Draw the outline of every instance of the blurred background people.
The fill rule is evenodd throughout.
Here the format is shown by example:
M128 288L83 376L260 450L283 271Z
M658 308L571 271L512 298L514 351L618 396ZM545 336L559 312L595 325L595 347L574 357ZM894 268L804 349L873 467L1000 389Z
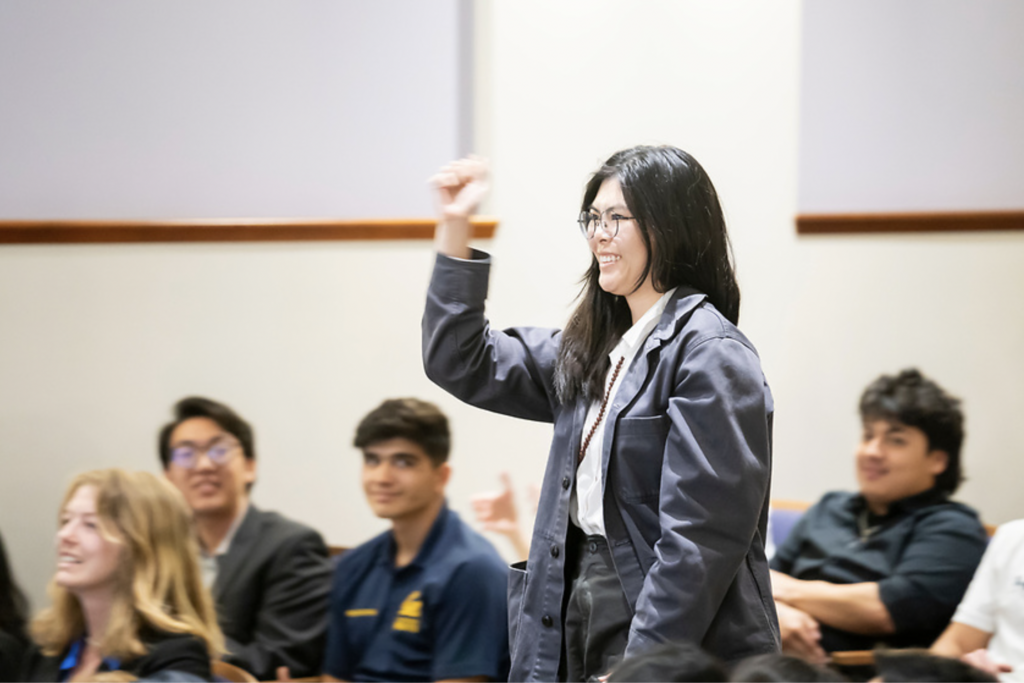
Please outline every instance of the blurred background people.
M160 478L148 473L108 469L79 474L68 488L60 508L56 538L57 566L49 591L52 603L30 626L34 645L24 659L18 679L29 681L85 680L98 672L121 671L143 678L169 671L192 680L211 680L211 658L223 653L223 641L208 592L202 584L198 562L198 548L189 511L178 491Z
M363 418L357 428L353 444L362 451L364 494L374 514L390 521L392 528L344 554L336 568L330 607L331 616L324 670L324 680L376 681L453 680L507 680L509 666L507 612L508 568L491 544L448 508L444 493L452 471L448 461L451 440L447 418L434 404L412 398L386 400Z
M894 376L881 376L866 388L859 403L863 432L855 457L859 492L830 492L804 514L771 560L773 592L779 617L784 651L820 663L834 650L865 650L883 644L893 647L928 647L945 627L967 587L986 547L988 537L974 509L950 499L963 479L960 454L964 431L960 402L915 369L907 369Z
M18 674L18 670L24 650L28 642L26 627L28 612L28 602L23 592L16 582L7 556L2 537L0 535L0 681L15 681Z
M987 549L964 597L957 609L950 624L930 649L934 654L958 658L1003 680L1024 680L1024 520L1015 520L999 527Z
M271 511L263 511L251 503L251 489L258 477L252 426L226 405L201 397L188 397L175 404L173 421L163 427L159 436L160 457L166 477L181 491L194 516L199 539L203 582L212 591L219 624L225 636L227 649L226 661L248 671L261 680L274 679L277 668L286 665L294 678L319 674L323 656L331 573L326 545L318 531Z
M723 682L729 680L726 668L722 662L693 643L666 643L655 646L637 655L625 658L612 669L607 678L608 683L641 683L654 681L669 682L701 681L708 682Z
M904 650L880 650L874 654L877 674L872 680L888 683L932 682L937 683L973 683L994 682L998 680L995 676L960 660L936 655L921 649L908 649Z

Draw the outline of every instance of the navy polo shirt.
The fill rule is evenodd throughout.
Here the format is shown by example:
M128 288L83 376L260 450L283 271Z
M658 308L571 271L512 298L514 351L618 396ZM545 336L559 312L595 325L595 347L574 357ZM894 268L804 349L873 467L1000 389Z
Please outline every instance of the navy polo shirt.
M415 559L403 568L395 568L395 545L390 530L343 555L335 570L331 597L330 616L324 672L338 679L354 681L419 681L484 676L496 680L506 680L509 666L507 619L507 566L490 543L445 506L440 512Z
M858 635L821 624L822 646L826 651L871 649L877 645L896 647L928 647L942 633L964 594L987 546L987 535L973 508L948 500L944 493L934 488L892 504L884 517L871 514L862 495L842 492L828 493L803 515L770 562L771 568L802 580L819 580L840 584L878 582L880 598L894 622L896 633L884 636Z

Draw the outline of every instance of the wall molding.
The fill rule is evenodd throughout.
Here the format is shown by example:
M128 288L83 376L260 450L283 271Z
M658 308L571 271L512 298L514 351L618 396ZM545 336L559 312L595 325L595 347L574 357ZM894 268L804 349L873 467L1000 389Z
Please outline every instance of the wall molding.
M365 219L351 220L308 218L231 218L201 219L163 220L0 220L0 244L133 243L182 242L221 242L391 240L428 240L433 238L436 219ZM476 216L471 219L474 238L493 238L498 222L494 217Z
M801 214L796 217L797 233L803 235L880 233L934 233L1024 230L1024 210L1010 211L921 212L915 213L816 214Z

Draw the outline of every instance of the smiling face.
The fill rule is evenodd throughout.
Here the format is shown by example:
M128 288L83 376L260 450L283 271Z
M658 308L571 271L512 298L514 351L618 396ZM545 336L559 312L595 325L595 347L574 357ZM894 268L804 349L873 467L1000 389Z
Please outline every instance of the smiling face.
M254 460L245 457L237 439L219 426L214 420L202 416L184 420L172 431L169 441L172 458L165 470L165 475L184 495L189 506L197 516L235 517L248 500L247 488L256 479L256 465ZM194 453L194 464L191 468L182 466L173 455L177 449L188 449ZM209 450L215 448L228 454L228 459L222 464L215 463L209 456Z
M94 485L82 485L70 497L61 513L59 528L56 539L58 559L55 582L80 598L85 595L107 593L113 595L119 565L124 551L123 544L111 538L108 530L102 529L97 512L97 491Z
M650 272L638 288L637 284L647 265L647 250L638 225L627 205L618 179L611 177L603 181L589 209L591 213L603 215L608 223L609 230L614 231L613 217L620 216L618 233L614 238L599 227L588 243L599 265L599 286L607 293L625 297L633 314L634 323L660 296L653 286Z
M450 475L450 466L446 463L435 466L428 455L420 445L408 439L399 437L371 443L363 448L363 485L367 500L375 515L394 521L410 521L433 513L444 497L444 489Z
M861 442L856 453L857 476L861 492L871 510L877 514L886 514L892 503L928 490L935 485L936 477L946 469L948 457L944 451L929 449L928 438L922 430L899 423L886 420L865 421Z

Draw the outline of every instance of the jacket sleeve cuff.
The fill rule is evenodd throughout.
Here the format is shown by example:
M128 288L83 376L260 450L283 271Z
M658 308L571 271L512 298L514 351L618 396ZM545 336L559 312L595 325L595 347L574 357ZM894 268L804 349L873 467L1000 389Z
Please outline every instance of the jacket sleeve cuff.
M429 290L443 300L461 301L481 304L486 300L491 259L488 253L473 248L470 259L460 259L437 253Z

